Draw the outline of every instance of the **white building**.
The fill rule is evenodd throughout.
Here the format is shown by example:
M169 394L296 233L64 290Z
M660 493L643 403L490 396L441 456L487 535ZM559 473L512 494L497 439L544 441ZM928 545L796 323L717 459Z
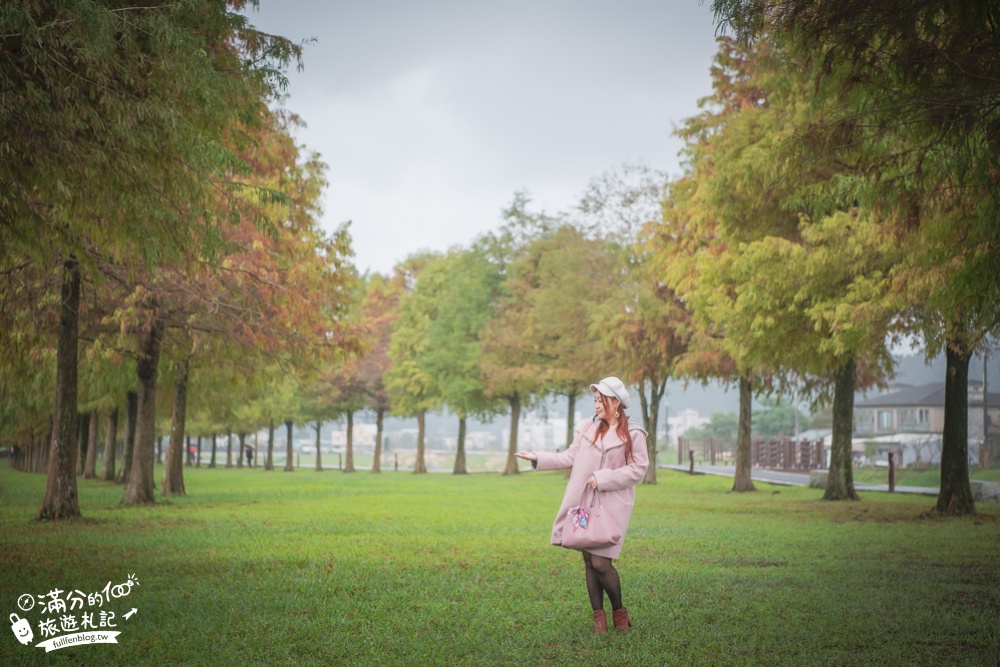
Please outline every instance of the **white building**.
M686 409L672 416L668 416L667 422L668 428L667 444L675 444L678 437L683 436L688 429L700 427L710 422L710 418L702 418L697 410L690 409Z
M467 431L465 438L466 451L477 451L497 448L497 438L495 434L488 431L478 431ZM457 451L457 436L449 436L444 438L445 446L448 451Z
M377 428L375 424L371 423L361 423L355 422L353 426L352 437L352 442L353 446L364 447L374 447ZM330 439L332 447L341 448L346 447L347 437L347 423L340 425L339 429L332 430Z
M554 451L566 448L566 418L562 416L543 419L536 414L522 414L518 427L518 450ZM503 429L502 444L504 448L509 444L510 429L509 425ZM579 424L584 418L578 411L575 415L574 425Z

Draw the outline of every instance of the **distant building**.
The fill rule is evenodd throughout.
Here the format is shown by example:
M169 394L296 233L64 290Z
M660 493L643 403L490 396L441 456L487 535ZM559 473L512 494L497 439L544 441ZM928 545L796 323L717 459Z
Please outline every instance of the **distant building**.
M855 437L889 435L901 433L942 433L944 423L944 382L918 386L896 385L883 393L855 404ZM982 440L983 426L983 383L970 381L968 388L968 426L970 439ZM1000 424L1000 393L988 393L988 413L991 424Z
M360 422L354 422L352 432L352 446L367 447L374 447L377 430L376 424ZM347 423L339 425L337 429L333 430L330 436L330 442L333 447L338 448L342 448L346 447L347 437Z
M531 413L523 414L518 424L518 450L552 451L565 448L566 432L566 417L558 417L544 419L537 415ZM505 426L502 433L502 444L505 449L510 436L510 426Z
M672 444L677 442L677 438L683 436L688 429L701 427L711 422L710 418L702 418L697 410L690 409L686 409L667 418L667 444Z
M494 433L487 431L466 431L465 444L467 451L494 449L498 447L498 438ZM449 451L457 451L457 436L449 436L444 438L445 448Z
M854 451L864 450L864 442L878 442L879 459L884 461L886 452L895 451L903 460L903 465L915 462L936 463L940 461L941 438L944 424L944 403L945 383L939 382L919 386L897 385L878 395L856 403L854 413ZM968 430L970 463L979 459L979 444L983 442L983 418L984 392L982 382L970 381L968 385ZM996 437L997 427L1000 423L1000 393L989 393L987 399L987 416L992 441Z

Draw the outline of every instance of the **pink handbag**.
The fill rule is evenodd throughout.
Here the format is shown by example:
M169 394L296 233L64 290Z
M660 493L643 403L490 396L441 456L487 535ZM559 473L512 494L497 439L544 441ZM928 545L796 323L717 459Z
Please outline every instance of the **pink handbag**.
M562 547L580 550L606 548L618 543L622 537L622 532L610 513L604 512L600 498L601 494L588 485L582 494L578 505L570 508L567 513L562 532ZM585 504L588 490L591 491L590 504Z

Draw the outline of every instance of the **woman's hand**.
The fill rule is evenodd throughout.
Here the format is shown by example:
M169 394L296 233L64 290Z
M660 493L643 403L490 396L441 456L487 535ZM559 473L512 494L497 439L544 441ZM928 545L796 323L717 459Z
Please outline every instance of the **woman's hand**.
M535 453L531 452L518 452L514 455L519 458L531 461L536 461L537 457Z
M593 475L591 475L587 483L592 489L597 490L598 483L596 477Z

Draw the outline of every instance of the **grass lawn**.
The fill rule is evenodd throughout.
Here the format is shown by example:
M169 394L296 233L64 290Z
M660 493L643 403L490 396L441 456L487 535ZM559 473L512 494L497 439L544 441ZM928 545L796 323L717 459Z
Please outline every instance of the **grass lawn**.
M658 485L640 487L633 522L618 566L634 622L632 633L594 636L579 554L547 545L549 530L565 484L563 473L527 473L516 476L339 472L184 469L188 496L141 508L119 508L120 486L80 480L82 520L36 524L44 478L0 466L0 611L29 619L38 644L42 619L86 612L46 613L41 603L23 612L18 597L53 591L93 593L135 577L140 585L90 611L114 612L119 643L65 647L50 653L20 645L10 632L0 642L0 664L200 665L996 665L1000 657L1000 508L982 503L979 517L943 520L928 515L933 498L866 492L860 502L823 503L817 490L763 485L756 494L731 494L729 479L661 471Z
M936 488L940 487L940 469L923 470L897 469L895 473L895 482L897 486L908 486ZM888 470L884 468L873 468L858 468L853 471L854 481L859 483L888 484ZM970 479L996 482L1000 482L1000 469L993 469L985 470L974 467L970 472Z

